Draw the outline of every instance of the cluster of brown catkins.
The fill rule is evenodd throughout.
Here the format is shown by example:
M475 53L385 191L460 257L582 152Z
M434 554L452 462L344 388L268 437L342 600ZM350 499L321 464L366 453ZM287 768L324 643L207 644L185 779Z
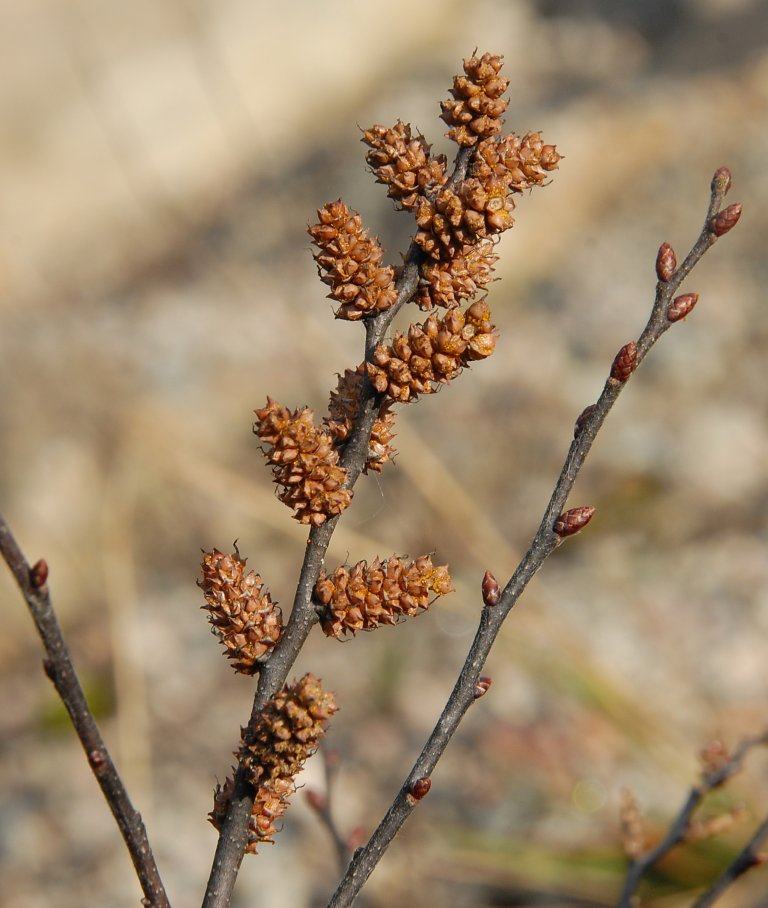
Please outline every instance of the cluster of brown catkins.
M257 418L253 432L269 447L263 450L266 458L273 467L274 482L280 487L279 499L296 511L293 517L303 524L320 525L329 517L337 515L347 508L352 498L352 491L342 488L347 476L346 471L339 464L339 454L331 436L315 426L312 410L306 407L291 412L268 397L266 406L255 411Z
M374 351L373 362L366 363L369 377L376 390L389 396L393 401L407 402L422 394L434 393L439 385L451 380L473 361L483 359L491 355L495 346L494 326L490 323L490 311L484 300L478 300L463 312L452 308L442 320L430 315L423 325L411 325L407 334L398 334L391 345L381 345Z
M323 689L318 679L313 674L307 674L294 684L285 686L266 706L259 716L248 740L242 742L237 754L241 764L248 770L251 783L257 791L249 825L247 853L255 854L258 844L273 841L272 836L278 831L275 824L287 808L289 799L295 788L294 778L308 757L313 754L326 730L327 722L337 709L333 694ZM214 806L209 816L210 822L220 830L228 809L234 783L231 777L222 785L217 786L214 796Z
M342 446L347 440L352 431L359 409L366 369L362 364L355 370L347 369L344 374L339 376L337 388L331 392L329 407L329 416L323 421L337 445ZM386 400L379 407L378 416L373 425L368 445L368 456L366 461L365 472L369 470L380 472L383 465L391 459L395 453L391 443L393 437L394 415L390 410L392 401Z
M271 599L269 592L264 590L260 576L254 571L246 572L246 559L241 558L238 552L227 555L215 549L211 552L205 552L202 561L202 578L197 582L203 591L212 629L224 645L227 658L231 660L236 672L252 675L258 671L260 658L271 651L278 642L282 633L281 611Z
M364 560L351 567L342 566L329 576L322 571L314 589L313 599L320 607L321 624L325 635L340 638L360 630L371 630L382 624L394 624L403 618L412 616L428 607L430 593L440 597L452 591L451 578L446 566L434 566L430 556L425 555L409 562L395 555L381 563L378 558L369 566Z

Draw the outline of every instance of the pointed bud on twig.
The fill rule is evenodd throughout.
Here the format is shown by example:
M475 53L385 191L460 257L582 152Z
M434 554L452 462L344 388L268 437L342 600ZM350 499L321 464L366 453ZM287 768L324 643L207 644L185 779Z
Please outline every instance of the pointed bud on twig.
M485 606L494 606L498 603L500 596L500 590L499 585L494 576L490 571L486 570L482 583L482 595Z
M620 382L626 382L637 366L637 346L635 341L631 341L620 349L613 362L610 374L612 378Z
M696 293L689 293L677 297L671 302L667 311L667 320L673 323L685 318L692 310L698 301L699 295Z
M312 809L317 813L322 813L326 811L328 807L327 798L321 793L313 789L306 791L306 799Z
M31 586L35 589L41 589L47 581L49 570L47 563L44 559L40 559L30 568L30 580Z
M589 404L582 412L577 419L574 428L574 438L581 432L589 418L590 418L597 408L597 404Z
M736 225L740 218L743 207L741 203L734 203L721 210L711 220L709 224L710 231L715 237L720 237L727 233Z
M677 262L674 250L668 242L663 242L659 248L656 261L656 270L657 276L660 281L667 282L671 279L677 267Z
M488 676L479 677L474 690L474 699L479 699L486 694L492 683L492 678Z
M726 166L722 166L716 170L713 176L711 186L712 192L721 192L724 196L731 189L732 177L730 169Z
M571 509L561 514L554 525L554 532L562 539L576 534L588 524L592 517L595 511L595 507L584 506Z
M415 780L409 787L408 798L415 802L423 799L429 791L431 787L431 779L428 777L422 777Z

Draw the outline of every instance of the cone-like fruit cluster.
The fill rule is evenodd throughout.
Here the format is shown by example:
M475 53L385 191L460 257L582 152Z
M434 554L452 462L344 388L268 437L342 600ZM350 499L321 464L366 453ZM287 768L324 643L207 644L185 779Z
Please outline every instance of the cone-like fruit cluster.
M412 616L428 607L430 594L440 596L452 591L451 579L446 566L434 566L429 555L425 555L409 562L395 555L381 563L378 558L369 566L364 560L351 567L340 566L331 576L322 571L314 589L314 600L321 607L321 624L325 634L340 639L359 630L371 630L382 624L394 624L406 617Z
M356 370L346 369L343 375L339 376L337 388L331 392L329 407L329 415L323 422L337 445L343 446L351 433L359 411L365 373L364 365L360 365ZM373 424L368 445L368 455L364 471L380 472L384 464L392 459L396 452L391 444L393 436L394 415L391 411L391 401L386 400L380 405L378 417Z
M281 488L277 497L295 511L294 516L302 524L320 525L328 518L339 514L349 506L353 492L342 487L348 475L339 464L339 454L331 436L314 425L312 410L306 407L291 411L268 397L266 406L255 411L257 419L253 431L268 447L263 451L267 460L273 466L274 481Z
M381 345L374 352L372 362L366 363L369 377L376 390L387 394L393 401L408 402L423 394L433 393L441 383L446 383L455 377L474 360L484 359L493 353L495 342L494 327L490 321L490 311L484 300L474 302L465 312L452 308L442 320L430 315L423 325L411 325L407 334L398 334L390 345Z
M379 313L393 305L397 296L394 284L394 271L392 266L382 266L383 250L377 241L369 237L358 214L350 209L339 199L318 210L319 223L307 229L319 251L315 255L322 281L331 287L329 297L342 304L336 312L337 319L356 320Z
M502 96L510 83L499 75L504 57L486 53L479 58L475 55L463 61L464 75L454 77L453 87L450 92L454 100L441 102L442 118L450 127L448 136L461 146L473 146L481 139L499 133L502 127L501 118L509 103Z
M281 611L271 599L269 592L264 590L260 576L254 571L246 572L246 560L237 552L227 555L215 549L204 554L202 561L202 578L197 582L204 594L206 603L203 607L208 610L213 632L219 637L236 672L251 675L259 670L259 658L271 651L278 642L282 633Z
M493 267L499 258L495 253L495 244L490 238L467 246L451 260L446 262L427 261L420 266L420 285L415 298L421 309L430 309L436 307L453 308L460 305L463 300L473 299L493 278Z
M487 237L493 237L513 226L514 194L543 184L551 171L557 168L561 158L554 145L544 144L540 133L528 133L522 138L513 134L485 139L475 148L470 164L468 177L456 186L444 186L432 197L419 197L416 209L417 231L414 240L429 257L446 264L458 255L466 255L466 248Z
M257 791L249 826L247 853L255 853L259 844L273 841L272 837L277 830L275 822L287 809L289 799L295 788L294 778L308 757L314 753L326 729L327 722L337 709L333 694L323 689L318 679L313 674L307 674L298 681L284 687L266 706L256 721L252 734L242 742L238 754L241 764L249 771L251 783ZM210 821L217 829L221 829L233 790L233 781L229 777L223 786L217 786L214 796L214 807L209 816Z
M421 135L413 137L410 124L399 121L392 127L377 125L363 131L363 140L371 149L366 156L366 161L375 173L377 182L387 185L387 195L406 210L414 208L420 196L431 194L446 182L447 176L445 155L431 157L429 145Z

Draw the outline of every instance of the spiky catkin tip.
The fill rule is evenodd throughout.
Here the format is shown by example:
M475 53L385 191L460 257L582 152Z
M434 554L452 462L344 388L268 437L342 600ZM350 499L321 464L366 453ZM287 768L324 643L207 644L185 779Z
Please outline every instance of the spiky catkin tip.
M383 253L378 241L369 237L358 214L349 209L340 198L318 210L319 223L309 227L308 231L319 251L314 255L322 281L331 287L329 297L341 304L336 313L337 319L356 320L375 315L393 305L397 297L393 267L382 265Z
M236 672L251 675L259 670L260 661L279 641L282 634L281 612L262 585L261 578L255 571L246 572L246 559L241 558L238 552L227 555L216 549L204 553L202 561L202 578L197 582L204 594L212 630L219 638Z
M339 465L339 454L331 435L317 428L314 423L312 410L306 407L290 411L268 397L266 406L255 411L257 419L252 431L268 446L263 451L266 459L272 465L274 481L280 489L277 497L295 511L294 516L300 523L317 526L346 509L351 502L352 491L342 488L347 478L347 471Z
M277 830L275 823L287 809L290 796L295 790L294 778L308 757L313 754L325 732L328 721L337 709L333 694L323 689L319 680L313 674L307 674L298 681L284 687L267 704L257 719L250 735L241 744L238 754L241 763L249 772L249 780L257 791L249 824L247 853L255 853L259 844L273 841L272 837ZM223 786L217 786L214 796L214 807L208 818L216 828L220 829L229 806L234 786L232 778L228 778Z
M421 135L413 136L410 124L399 121L391 128L375 125L363 132L362 140L370 149L365 158L376 177L376 181L388 186L387 195L403 208L409 210L414 208L419 197L433 193L447 181L446 157L442 155L432 158L429 145Z
M637 346L634 339L622 347L617 354L613 362L610 373L611 378L622 383L626 382L637 366Z
M447 566L435 566L428 554L409 562L394 555L382 562L377 557L370 566L363 560L351 567L341 566L329 575L322 571L314 589L314 600L319 607L321 625L325 634L340 639L359 630L372 630L383 624L394 624L429 607L431 593L437 598L454 590Z
M503 56L486 53L479 57L475 54L463 62L465 76L455 76L451 92L454 100L441 102L441 118L451 127L447 135L461 146L474 146L479 140L500 132L502 127L501 117L508 107L508 101L502 97L510 82L499 75L503 62Z

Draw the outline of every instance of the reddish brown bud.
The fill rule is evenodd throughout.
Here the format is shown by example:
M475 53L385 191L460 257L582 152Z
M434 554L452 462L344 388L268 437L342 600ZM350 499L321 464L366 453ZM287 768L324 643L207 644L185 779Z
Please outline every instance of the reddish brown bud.
M577 419L574 428L574 437L576 437L581 431L588 420L590 418L597 408L597 404L589 404L582 412Z
M415 801L419 801L425 797L431 788L431 779L428 777L422 777L415 780L409 787L409 797Z
M485 695L492 683L491 677L487 676L481 676L478 680L474 692L474 699L478 699Z
M306 799L312 809L318 813L322 813L327 810L328 806L327 798L321 793L315 790L311 789L306 792Z
M89 764L95 773L98 773L105 768L107 761L104 751L99 749L94 749L88 752L88 760Z
M561 539L570 536L574 535L584 528L591 519L595 511L595 507L583 506L571 509L561 514L554 525L554 531Z
M689 293L677 297L671 302L667 311L667 319L673 323L685 318L692 310L698 301L699 295L696 293Z
M740 219L743 207L741 203L736 203L726 207L716 214L710 221L709 228L712 234L717 237L721 237L732 229Z
M612 378L620 382L626 382L636 367L637 363L637 346L635 341L631 341L620 349L613 362L610 374Z
M34 589L41 589L45 584L47 580L49 571L47 563L44 559L40 559L31 567L29 576L31 585Z
M494 576L490 571L486 571L483 578L481 587L482 591L483 600L486 606L493 606L498 603L500 596L500 590L499 585Z
M712 192L719 192L725 195L730 189L732 181L732 177L730 169L726 166L722 166L717 169L714 174L712 179L711 188Z
M676 270L677 264L676 256L673 248L669 243L663 242L659 248L656 261L656 271L659 281L668 282Z

